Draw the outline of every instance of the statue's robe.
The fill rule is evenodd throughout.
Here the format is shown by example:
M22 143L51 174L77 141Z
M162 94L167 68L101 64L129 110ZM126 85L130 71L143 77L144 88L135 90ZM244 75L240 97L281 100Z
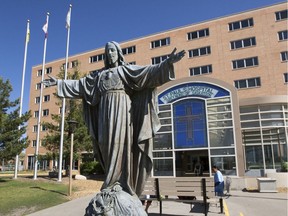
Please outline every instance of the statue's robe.
M103 184L102 189L112 188L115 183L120 183L124 191L132 195L140 195L143 189L147 177L151 174L152 166L152 139L154 135L160 128L160 122L158 118L157 96L155 88L175 78L173 65L166 60L156 65L143 66L131 65L125 65L103 70L89 75L78 80L58 80L58 94L60 97L73 98L79 98L83 99L84 114L86 124L93 139L96 156L100 162L104 169L106 177Z

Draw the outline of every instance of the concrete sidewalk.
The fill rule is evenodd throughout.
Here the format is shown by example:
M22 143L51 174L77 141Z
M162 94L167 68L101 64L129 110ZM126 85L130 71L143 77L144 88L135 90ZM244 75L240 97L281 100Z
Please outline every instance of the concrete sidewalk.
M90 201L95 195L90 195L85 197L84 197L73 200L53 207L39 211L29 215L30 216L64 216L62 215L69 216L84 216L85 212L85 209ZM184 216L188 215L203 216L204 207L200 204L193 205L191 210L190 204L187 204L175 202L169 202L167 201L163 203L162 212L163 210L163 216ZM150 216L154 216L159 215L160 210L159 209L159 203L154 200L151 206L150 206L148 211ZM215 204L209 206L208 216L214 216L225 215L220 213L220 208L218 204L218 208Z
M226 207L226 216L284 216L288 216L288 212L287 208L288 204L288 196L287 192L277 193L267 193L235 191L231 191L231 196L224 197L224 209Z
M287 193L264 193L254 192L232 191L230 195L223 198L224 202L224 213L220 215L220 207L213 203L210 204L208 211L208 216L241 216L269 216L273 215L282 216L287 216ZM30 214L30 216L69 216L83 216L85 213L85 209L94 195L91 195L86 197L80 198L46 209ZM203 216L203 206L199 204L191 206L189 204L174 202L167 202L163 202L163 216L184 216L188 215L193 216ZM153 202L149 209L149 216L159 216L159 202Z

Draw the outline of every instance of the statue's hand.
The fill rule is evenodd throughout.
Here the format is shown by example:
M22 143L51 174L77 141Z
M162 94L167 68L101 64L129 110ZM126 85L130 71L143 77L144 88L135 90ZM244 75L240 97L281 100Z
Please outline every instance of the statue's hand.
M177 53L176 52L177 49L175 47L174 49L169 56L168 60L170 64L171 63L172 64L177 62L181 60L185 55L186 51L185 53L185 50L183 50Z
M53 77L48 75L49 77L49 79L46 79L41 82L47 87L53 86L57 85L58 80L57 79Z

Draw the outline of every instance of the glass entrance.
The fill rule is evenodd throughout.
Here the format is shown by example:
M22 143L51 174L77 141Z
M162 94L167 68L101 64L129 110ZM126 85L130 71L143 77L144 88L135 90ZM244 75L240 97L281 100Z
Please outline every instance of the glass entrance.
M208 150L194 150L190 151L177 151L175 152L176 164L176 175L177 177L198 176L208 176L210 175L209 170L209 163Z

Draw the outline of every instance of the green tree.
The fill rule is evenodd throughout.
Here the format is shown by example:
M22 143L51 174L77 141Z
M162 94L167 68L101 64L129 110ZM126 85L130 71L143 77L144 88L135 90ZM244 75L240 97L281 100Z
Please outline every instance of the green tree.
M6 160L13 159L16 155L21 153L28 145L28 141L27 137L22 137L26 132L26 123L31 116L30 111L23 114L20 118L19 115L20 106L19 99L13 100L15 101L10 101L10 94L13 90L9 80L4 81L2 77L0 77L0 158Z
M77 100L66 99L66 111L64 125L63 155L67 162L69 161L70 155L70 146L71 142L69 132L69 127L67 122L72 119L78 122L77 128L74 134L74 153L73 157L75 161L81 156L81 152L86 151L90 152L93 151L92 140L85 125L83 118L83 110L81 101ZM43 146L53 153L53 159L59 156L60 141L61 133L60 135L61 129L61 114L52 114L52 118L53 122L44 122L49 132L45 135ZM79 79L81 74L77 66L72 73L68 73L67 79ZM64 75L64 70L61 70L57 78L63 79ZM59 99L56 103L57 106L62 107L62 99Z

